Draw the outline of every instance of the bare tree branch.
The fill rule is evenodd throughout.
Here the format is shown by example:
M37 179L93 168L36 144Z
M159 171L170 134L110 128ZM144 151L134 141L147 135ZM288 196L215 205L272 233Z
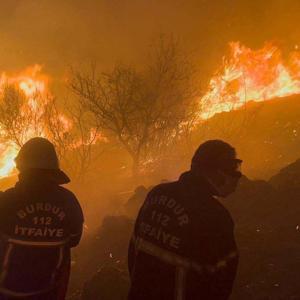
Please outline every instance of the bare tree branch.
M194 73L193 68L187 57L180 49L177 41L172 38L162 37L153 47L152 55L150 55L148 65L140 71L131 66L117 65L111 72L97 74L94 67L87 73L72 69L69 85L71 90L78 98L83 107L94 115L95 122L99 128L118 140L120 144L128 153L131 157L133 162L133 173L138 172L141 162L155 156L161 155L184 131L182 127L192 126L192 122L196 113L195 104L195 88L192 81Z

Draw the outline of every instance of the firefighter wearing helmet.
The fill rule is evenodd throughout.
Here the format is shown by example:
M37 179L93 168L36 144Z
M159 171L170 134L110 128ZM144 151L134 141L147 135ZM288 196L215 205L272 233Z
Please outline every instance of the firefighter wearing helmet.
M70 269L70 249L78 245L82 235L83 219L82 210L75 196L61 185L70 181L67 175L60 169L56 152L54 146L45 138L32 138L20 150L16 159L16 164L19 171L19 181L15 186L0 195L0 232L1 236L0 251L0 270L1 274L0 289L0 299L15 299L46 300L65 299Z
M217 197L225 197L235 191L239 180L242 175L239 169L242 161L236 158L235 148L220 140L211 140L200 145L193 158L190 171L181 175L178 181L159 185L149 192L138 216L129 249L129 270L131 278L131 286L128 300L146 300L150 299L163 300L184 300L203 299L224 300L229 298L236 274L238 262L238 253L234 235L234 224L229 213L219 201Z

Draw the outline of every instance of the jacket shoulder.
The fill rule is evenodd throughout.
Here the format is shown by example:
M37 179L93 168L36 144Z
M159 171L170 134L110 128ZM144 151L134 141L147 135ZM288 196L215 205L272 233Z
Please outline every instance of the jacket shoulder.
M6 197L4 196L14 195L16 192L16 188L14 187L12 187L4 191L1 191L0 193L0 197Z
M0 209L2 212L6 211L7 208L16 205L14 204L17 199L17 192L15 188L15 187L11 188L10 188L5 191L1 191L0 194Z
M73 192L66 188L61 186L58 186L57 189L58 191L61 195L66 197L67 198L72 199L77 201L77 197L76 196Z
M0 191L0 201L4 201L6 199L11 198L16 196L17 192L16 188L15 187L11 187L13 188L10 188L4 191Z
M165 183L157 185L148 193L148 196L152 196L164 194L171 194L176 192L178 188L178 181L174 181L174 182Z
M214 215L215 223L216 225L220 225L222 228L226 230L226 229L233 230L234 226L234 222L232 217L229 211L218 199L214 198L213 198L211 202L212 206L211 207L214 211L213 217Z
M79 220L83 221L84 218L81 206L77 198L73 192L61 186L58 186L58 191L61 197L65 199L66 200L66 204L69 209L70 213L76 218Z

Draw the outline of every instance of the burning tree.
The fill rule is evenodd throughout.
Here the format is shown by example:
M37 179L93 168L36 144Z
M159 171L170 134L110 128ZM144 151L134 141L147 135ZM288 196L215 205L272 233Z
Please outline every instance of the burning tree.
M45 117L49 137L55 145L62 160L65 166L76 180L84 181L87 174L90 171L91 163L97 159L105 151L106 139L100 135L99 127L94 127L89 114L84 111L81 104L73 101L65 101L63 108L65 114L61 115L61 111L54 100L50 104L46 106Z
M5 153L3 159L4 164L1 170L0 175L8 175L13 168L13 161L19 148L31 137L40 136L46 137L52 141L56 148L60 159L66 168L71 174L74 179L83 180L89 170L92 158L96 156L95 151L99 157L103 150L103 146L95 145L100 139L99 131L97 127L92 127L81 107L73 103L68 105L58 107L56 99L49 94L43 93L39 89L31 90L29 95L16 84L6 84L0 94L0 136L2 141L6 146Z
M181 51L177 42L173 39L161 38L154 46L147 66L142 70L138 70L132 66L118 65L109 73L97 73L94 67L87 73L73 70L70 85L71 90L78 96L83 106L94 115L97 126L109 134L112 139L116 139L132 158L133 163L132 168L133 174L137 174L142 162L162 154L168 146L172 144L183 132L183 127L187 125L187 121L191 120L191 115L197 112L194 99L193 69L186 55Z
M250 101L259 102L264 102L275 98L284 97L300 93L300 78L299 74L300 58L300 53L298 45L289 55L286 60L280 49L273 43L266 43L263 48L255 50L250 49L238 42L231 42L229 45L229 55L223 58L223 63L215 75L210 79L208 92L202 97L203 109L200 116L204 119L208 119L217 113L230 111L238 109L244 106Z
M42 124L43 112L36 108L36 103L39 102L44 101L39 93L35 93L29 102L24 92L14 85L6 85L0 97L0 116L1 134L3 139L14 142L17 146L21 147L28 137L29 135L33 135L37 136L42 135L44 127Z

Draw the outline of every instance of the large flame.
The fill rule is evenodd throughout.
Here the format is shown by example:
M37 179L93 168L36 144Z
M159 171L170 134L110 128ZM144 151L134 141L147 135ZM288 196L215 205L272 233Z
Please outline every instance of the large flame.
M258 50L253 50L242 45L238 42L233 42L229 44L230 50L229 56L223 58L223 64L215 76L210 80L208 92L203 97L201 102L202 106L201 118L207 119L218 113L240 108L248 102L253 101L259 102L300 93L300 51L298 51L298 46L288 55L287 59L284 59L281 50L275 45L271 43L266 43L264 47Z
M55 102L48 88L49 76L42 73L42 69L40 65L34 65L17 74L9 75L5 73L0 74L0 95L4 92L6 87L11 85L17 88L24 94L25 98L24 104L21 108L20 114L30 121L24 125L26 125L22 133L22 138L19 144L17 146L16 141L7 140L5 128L0 125L0 178L15 174L16 170L14 160L17 155L20 145L32 137L39 136L49 138L53 137L43 118L45 114L45 108L50 104ZM83 138L73 136L74 140L70 141L68 145L69 150L74 150L86 144L94 144L98 141L106 141L106 138L100 134L95 128L91 128L87 134L87 137ZM58 126L56 134L62 135L58 138L63 138L66 133L70 133L75 128L76 131L75 120L68 118L62 111L56 112L50 111L56 114L53 118L56 118L55 122L57 122L51 126Z
M210 79L208 92L202 97L201 102L202 107L200 115L200 119L207 119L218 113L225 112L240 108L250 101L254 101L259 102L300 93L300 52L297 45L285 58L277 45L270 43L266 43L264 47L255 51L237 42L233 42L229 44L230 48L229 55L223 58L223 62L217 73ZM25 94L29 107L38 112L43 104L37 101L36 94L45 95L49 93L48 88L49 77L41 73L41 65L35 65L17 74L11 75L4 73L0 74L0 93L2 92L6 84L10 84L17 85ZM0 178L4 177L13 173L15 169L14 159L18 151L18 147L11 141L0 141ZM61 121L65 126L67 132L73 126L68 119L62 113ZM25 140L35 135L31 128L26 128ZM91 132L91 138L95 143L98 137ZM47 136L46 132L41 132L40 135ZM4 129L0 128L0 133ZM77 142L74 147L78 147Z
M0 76L0 92L4 92L3 91L6 85L14 85L22 91L26 97L27 101L27 105L38 112L39 110L40 103L38 103L34 95L39 94L44 96L47 91L48 81L48 77L41 73L41 65L35 65L28 68L19 73L10 75L4 72ZM1 140L0 151L1 160L0 161L0 178L13 174L15 170L15 165L14 160L19 150L17 145L13 141ZM24 137L26 139L30 138L34 136L34 133L29 126ZM27 113L25 107L23 113ZM45 135L42 131L40 135ZM1 132L4 130L0 127Z

